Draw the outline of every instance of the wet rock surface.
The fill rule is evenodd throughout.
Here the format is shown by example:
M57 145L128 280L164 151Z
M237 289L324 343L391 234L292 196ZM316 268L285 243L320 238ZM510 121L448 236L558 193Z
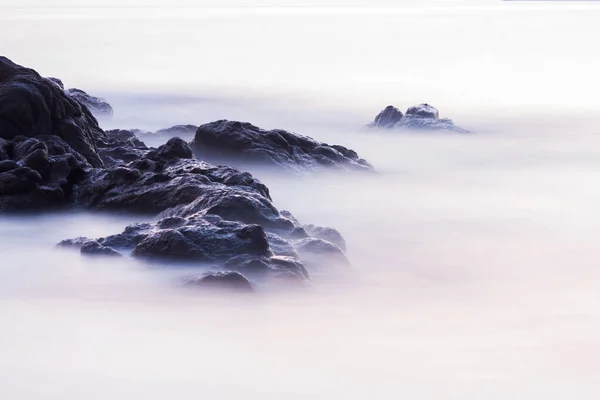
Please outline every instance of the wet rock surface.
M280 129L270 130L265 130L246 122L220 120L199 126L191 145L197 156L210 162L219 163L228 163L234 166L252 164L272 166L285 170L300 171L306 171L325 168L344 170L373 171L373 167L366 161L358 156L354 151L338 145L331 145L319 142L309 137L303 136Z
M461 133L470 133L470 131L455 125L451 119L443 118L439 118L439 110L428 104L424 103L408 108L404 114L397 108L391 105L387 107L376 116L374 121L367 126L372 128L391 129L428 130L441 131L439 130Z

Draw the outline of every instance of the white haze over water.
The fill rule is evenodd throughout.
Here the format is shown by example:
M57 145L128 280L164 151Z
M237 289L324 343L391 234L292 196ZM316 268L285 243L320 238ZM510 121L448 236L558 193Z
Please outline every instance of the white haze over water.
M253 297L229 298L199 296L177 286L179 271L156 270L131 260L106 262L52 249L62 238L113 234L140 217L74 213L0 218L0 399L339 399L597 399L600 394L600 251L598 247L600 187L599 63L600 5L589 2L410 1L330 1L306 8L306 2L138 2L0 1L0 53L43 74L106 97L115 107L114 119L100 121L103 127L157 129L176 124L199 124L221 118L248 120L266 128L283 128L353 148L378 168L378 176L337 175L292 179L261 171L256 174L269 186L277 207L291 210L300 221L336 227L344 234L354 270L345 277L322 276L308 292L263 292ZM359 129L388 103L404 108L426 100L460 125L477 131L478 135L363 133Z

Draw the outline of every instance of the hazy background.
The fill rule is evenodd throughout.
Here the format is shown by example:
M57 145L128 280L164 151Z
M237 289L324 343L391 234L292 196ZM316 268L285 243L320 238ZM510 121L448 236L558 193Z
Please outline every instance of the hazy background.
M264 127L289 129L332 143L349 145L378 168L378 176L334 175L293 179L263 172L258 176L270 187L276 206L292 211L302 222L334 226L345 235L354 269L345 276L322 277L305 293L262 292L251 298L206 297L180 290L177 271L154 270L131 260L110 263L52 249L59 240L80 235L99 236L117 232L139 218L73 213L0 219L0 397L17 399L195 399L199 397L237 399L399 399L596 399L600 393L599 232L600 168L598 51L600 4L589 2L402 1L304 2L139 2L0 1L0 53L43 74L62 78L66 85L105 96L115 108L114 119L100 121L103 127L156 129L183 123L199 124L220 118L247 120ZM478 135L366 133L359 129L389 103L402 108L425 101Z

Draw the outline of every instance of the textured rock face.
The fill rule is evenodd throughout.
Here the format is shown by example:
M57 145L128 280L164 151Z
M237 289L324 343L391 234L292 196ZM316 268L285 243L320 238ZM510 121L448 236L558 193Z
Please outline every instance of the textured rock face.
M80 89L75 88L71 88L64 91L70 96L86 106L94 115L103 116L111 116L113 113L113 109L111 105L104 99L92 96Z
M372 127L386 129L401 129L424 130L440 130L451 131L461 133L470 133L469 131L455 125L451 119L440 119L438 110L429 104L424 103L419 105L413 106L408 109L404 115L396 107L390 106L386 107L383 111L378 114L372 123L367 126Z
M178 138L173 138L157 149L138 150L144 154L133 162L117 161L114 166L103 169L93 169L79 185L78 198L80 205L86 208L159 214L160 220L155 223L137 224L127 227L123 233L99 239L80 238L61 242L63 246L77 246L84 254L87 247L97 254L112 254L117 252L148 260L209 263L224 271L236 271L259 281L276 277L288 277L298 280L306 280L309 276L304 263L316 268L330 262L348 264L340 245L344 247L343 238L333 229L302 225L287 212L280 212L272 203L267 187L250 175L225 166L217 167L195 159L188 144ZM131 138L126 134L119 137L128 144Z
M191 145L198 157L217 163L227 163L236 166L252 163L273 166L283 169L297 171L303 171L326 168L368 171L373 171L372 166L362 159L353 151L342 146L332 145L318 142L313 139L282 130L264 130L246 122L220 120L200 126Z
M76 152L65 142L57 136L39 136L35 138L27 138L23 136L18 136L9 142L0 138L0 211L26 211L65 206L73 200L76 185L84 178L85 171L90 170L91 166L83 156Z
M90 112L62 90L54 81L42 77L35 71L18 65L4 57L0 57L0 138L10 141L19 136L30 138L53 135L59 137L76 152L83 156L92 167L102 167L103 163L97 153L96 142L106 135L99 127L96 120Z

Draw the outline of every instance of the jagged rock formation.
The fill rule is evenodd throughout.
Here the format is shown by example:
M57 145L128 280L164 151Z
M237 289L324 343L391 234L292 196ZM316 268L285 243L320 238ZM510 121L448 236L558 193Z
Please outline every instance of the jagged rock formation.
M220 120L199 126L191 145L198 157L216 163L224 163L235 166L240 166L251 164L274 166L281 169L297 171L304 171L327 168L345 170L373 171L373 167L366 161L360 158L354 151L338 145L329 145L310 138L279 129L271 130L264 130L246 122Z
M374 128L389 129L433 130L443 130L461 133L471 133L463 128L456 126L451 119L444 118L440 119L438 110L430 105L425 103L408 108L404 115L399 109L391 105L387 107L376 116L374 121L367 126Z
M42 77L34 70L17 65L5 57L0 56L0 138L10 141L19 136L30 138L53 135L62 139L67 145L86 159L92 167L102 167L103 163L97 153L96 142L105 137L105 133L99 128L95 118L88 109L82 107L80 103L64 93L57 84L50 80Z

